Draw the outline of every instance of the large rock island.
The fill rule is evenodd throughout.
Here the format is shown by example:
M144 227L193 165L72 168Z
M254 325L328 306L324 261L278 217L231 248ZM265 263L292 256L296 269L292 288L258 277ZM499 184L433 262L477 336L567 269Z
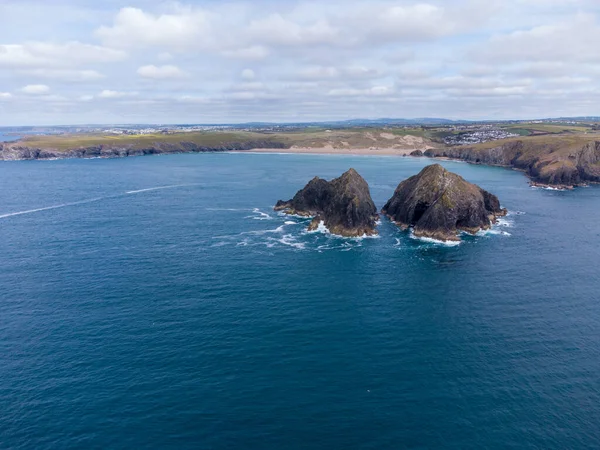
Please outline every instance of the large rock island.
M288 214L309 217L313 217L308 230L316 230L322 221L331 233L348 237L354 237L376 235L377 209L371 197L368 184L354 169L350 169L341 176L331 181L327 181L318 177L314 178L289 201L278 201L274 209Z
M459 241L459 231L464 231L472 234L490 228L496 221L497 217L506 215L506 210L501 208L497 197L475 185L468 182L458 175L448 171L437 163L426 167L418 174L400 183L391 199L387 202L382 211L404 230L413 226L414 236L431 238L442 241Z

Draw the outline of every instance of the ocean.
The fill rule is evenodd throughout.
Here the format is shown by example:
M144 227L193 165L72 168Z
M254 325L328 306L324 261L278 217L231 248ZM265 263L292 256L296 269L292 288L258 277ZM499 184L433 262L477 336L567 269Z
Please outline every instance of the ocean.
M19 136L7 134L0 132L0 143L5 142L15 141L19 139Z
M305 231L306 220L278 215L271 210L277 199L288 199L315 175L331 179L353 166L369 183L374 201L380 209L399 183L433 161L423 158L253 154L233 153L176 155L115 159L0 162L0 448L24 449L77 448L327 449L472 448L598 448L600 444L600 251L600 188L593 187L564 192L530 188L524 174L506 169L443 161L442 165L497 195L511 213L492 231L451 246L415 240L382 217L377 239L346 239Z

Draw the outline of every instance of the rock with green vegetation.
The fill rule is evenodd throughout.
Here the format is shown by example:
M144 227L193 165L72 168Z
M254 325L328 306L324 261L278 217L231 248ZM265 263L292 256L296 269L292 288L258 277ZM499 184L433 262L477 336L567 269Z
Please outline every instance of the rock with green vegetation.
M474 234L481 230L489 229L499 216L505 216L507 211L501 207L497 197L474 184L468 182L458 175L448 171L437 163L426 167L418 174L400 183L391 199L385 205L382 212L403 229L412 227L415 236L431 238L443 241L460 241L459 232L462 231Z
M348 237L354 237L376 235L377 209L371 197L368 184L354 169L350 169L340 177L330 181L315 177L289 201L278 201L275 207L275 211L282 211L288 214L309 217L314 217L307 229L316 231L322 223L331 233Z

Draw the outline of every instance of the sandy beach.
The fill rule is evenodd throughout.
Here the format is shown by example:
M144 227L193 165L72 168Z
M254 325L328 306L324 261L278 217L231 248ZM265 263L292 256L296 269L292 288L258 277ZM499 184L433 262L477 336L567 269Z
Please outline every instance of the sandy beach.
M302 154L328 154L351 155L370 155L375 156L379 155L396 156L408 156L416 149L382 148L344 148L322 147L318 148L296 147L292 147L287 149L255 149L246 151L244 152L267 153L279 153Z

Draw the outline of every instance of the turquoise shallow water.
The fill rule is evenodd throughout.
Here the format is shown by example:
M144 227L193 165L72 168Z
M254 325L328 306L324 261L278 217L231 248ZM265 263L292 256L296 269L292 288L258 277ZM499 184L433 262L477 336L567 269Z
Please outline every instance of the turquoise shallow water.
M600 327L599 280L600 188L555 192L529 188L523 174L503 169L447 162L443 165L498 195L511 214L492 234L467 239L455 248L415 241L382 218L379 239L350 240L304 232L304 221L274 214L270 208L279 198L288 199L314 175L331 178L354 166L369 182L374 200L381 208L399 182L432 162L428 159L254 154L201 154L119 159L0 163L0 448L267 448L597 448L600 444Z

